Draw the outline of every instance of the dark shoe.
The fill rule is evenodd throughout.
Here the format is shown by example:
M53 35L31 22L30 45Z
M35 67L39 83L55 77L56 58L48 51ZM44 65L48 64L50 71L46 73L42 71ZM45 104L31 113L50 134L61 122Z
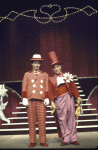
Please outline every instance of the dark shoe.
M30 143L29 147L34 147L35 145L35 143Z
M61 145L62 146L67 145L67 143L66 142L62 142Z
M49 145L46 143L40 143L41 146L43 146L47 147Z
M79 144L77 141L73 141L72 144L76 145L80 145Z

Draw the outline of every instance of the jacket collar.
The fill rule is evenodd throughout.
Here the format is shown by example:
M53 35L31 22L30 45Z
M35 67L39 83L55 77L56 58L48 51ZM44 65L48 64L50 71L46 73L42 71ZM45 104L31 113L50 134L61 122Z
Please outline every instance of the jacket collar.
M34 70L33 69L28 72L30 73L34 73ZM40 73L44 73L41 69L40 72Z
M41 69L39 74L35 74L33 68L30 72L29 70L29 75L33 77L32 78L36 79L41 77L44 76L44 73Z

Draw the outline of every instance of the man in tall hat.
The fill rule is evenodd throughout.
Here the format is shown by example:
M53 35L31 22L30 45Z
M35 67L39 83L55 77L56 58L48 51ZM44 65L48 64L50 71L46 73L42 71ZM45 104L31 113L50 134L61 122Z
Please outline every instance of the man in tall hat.
M49 91L48 86L48 74L42 71L41 68L41 64L43 60L40 54L34 54L30 60L31 60L31 64L33 69L30 71L25 73L23 78L22 87L22 91L23 105L26 106L27 106L28 124L29 126L29 143L30 143L29 147L34 147L36 143L36 119L38 123L39 133L39 140L41 145L44 146L48 146L48 144L46 142L46 131L45 127L46 113L46 109L45 105L49 105L49 101L48 94Z
M61 70L61 63L56 55L55 51L51 51L53 52L49 52L48 55L51 61L51 67L54 73L54 75L50 77L50 80L52 84L52 88L51 88L53 92L52 93L54 100L50 99L51 101L51 108L55 108L56 106L55 118L57 126L58 133L59 137L62 137L63 139L63 143L62 141L61 146L71 143L76 145L80 145L79 144L77 141L77 134L75 118L75 105L73 96L77 99L77 103L79 107L81 99L77 88L73 80L73 78L72 74L66 73L64 74Z

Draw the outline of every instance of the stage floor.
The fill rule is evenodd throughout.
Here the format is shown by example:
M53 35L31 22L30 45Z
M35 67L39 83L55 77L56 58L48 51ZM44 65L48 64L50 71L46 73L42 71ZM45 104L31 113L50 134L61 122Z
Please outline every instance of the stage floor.
M49 134L45 135L47 136L47 141L48 147L46 147L40 146L39 140L39 136L37 133L36 138L36 144L34 148L29 148L32 149L66 149L66 148L68 149L73 148L71 149L76 148L97 148L98 146L98 132L78 132L78 139L77 141L81 144L79 145L74 145L72 144L63 146L59 145L62 143L62 139L59 139L57 134ZM29 147L29 136L28 134L26 135L1 135L0 138L0 149L28 149Z

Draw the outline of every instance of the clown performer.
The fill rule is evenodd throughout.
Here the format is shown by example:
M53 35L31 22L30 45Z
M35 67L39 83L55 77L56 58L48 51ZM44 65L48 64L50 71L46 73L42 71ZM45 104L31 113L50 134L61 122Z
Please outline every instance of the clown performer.
M54 73L54 75L50 77L50 80L52 84L52 93L54 100L55 101L51 101L53 99L50 99L51 102L51 108L54 109L56 108L56 110L54 114L57 127L58 134L61 139L62 136L63 140L63 143L62 141L61 146L66 145L71 143L72 144L79 145L79 143L77 141L77 132L76 128L75 113L75 107L74 96L76 100L77 98L77 103L79 107L82 99L81 99L77 88L73 80L73 78L72 74L67 73L63 73L61 70L61 63L62 62L58 61L58 57L56 55L55 51L52 51L48 53L49 58L51 62L51 67Z
M47 148L48 144L46 142L46 128L45 124L46 118L46 105L49 105L49 97L48 99L49 91L49 83L49 79L48 74L42 71L41 68L41 64L43 60L40 54L34 54L30 60L31 60L32 70L30 71L25 73L23 78L22 87L22 91L23 105L27 107L28 122L29 128L29 143L30 143L29 147L34 147L36 143L36 120L38 123L39 133L39 137L40 145L42 146L46 146Z

